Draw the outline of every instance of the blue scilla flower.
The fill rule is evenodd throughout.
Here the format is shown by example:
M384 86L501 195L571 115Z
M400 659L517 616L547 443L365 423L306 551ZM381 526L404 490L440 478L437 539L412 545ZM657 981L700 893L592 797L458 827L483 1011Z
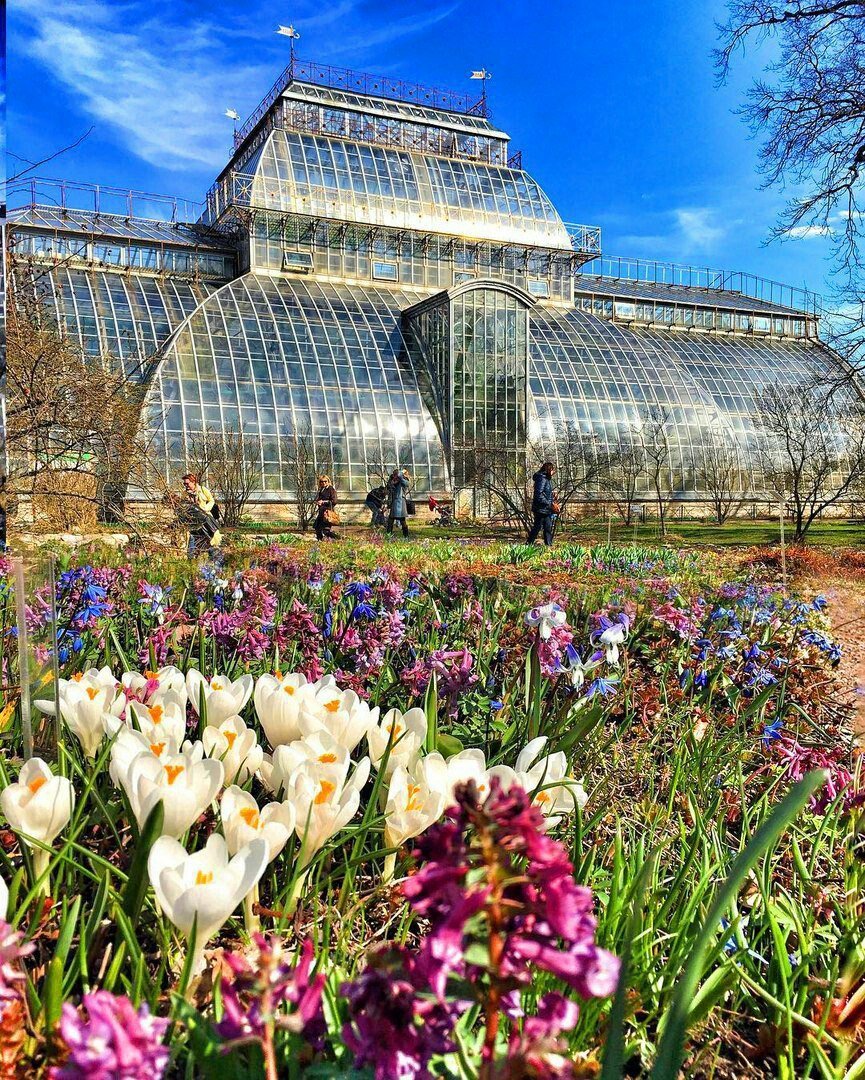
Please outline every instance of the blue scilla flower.
M366 601L372 594L372 588L366 582L360 581L353 581L345 588L345 594L354 598L362 602Z
M774 720L763 728L760 740L764 748L768 749L773 741L782 739L783 725L783 721L779 718Z
M680 672L679 679L679 685L681 689L685 689L690 681L691 674L689 669L685 668Z
M827 607L828 603L826 597L822 595L819 595L813 599L811 606L818 611L823 611Z
M420 594L420 586L417 581L411 580L404 592L404 599L416 599Z
M708 685L708 675L704 670L695 675L694 682L695 687L702 689Z
M365 618L368 619L375 619L377 615L376 609L368 603L364 602L357 603L351 613L353 619Z
M838 663L842 656L842 649L841 645L835 642L831 642L827 650L827 655L831 662Z
M716 650L716 657L721 660L725 661L734 658L737 654L735 647L731 645L726 645Z
M758 643L754 643L742 654L746 660L753 660L758 658L763 654Z
M341 583L344 579L345 575L342 571L336 571L332 576L334 583Z
M601 677L597 677L589 683L586 692L586 698L590 699L597 695L604 697L615 696L617 689L618 679L613 677L607 678Z
M504 703L500 700L497 699L490 702L490 707L491 711L495 712L499 711L504 708Z
M332 635L333 621L333 616L332 611L329 607L324 614L322 632L324 637L328 638Z

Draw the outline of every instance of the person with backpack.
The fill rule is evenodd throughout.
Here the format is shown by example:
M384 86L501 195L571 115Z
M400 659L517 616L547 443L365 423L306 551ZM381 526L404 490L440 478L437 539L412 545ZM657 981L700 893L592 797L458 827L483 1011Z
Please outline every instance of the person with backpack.
M554 522L560 510L555 500L552 483L552 477L556 469L552 462L546 461L533 476L533 486L532 510L534 521L527 538L528 543L534 543L542 531L544 540L546 546L552 546Z
M200 482L196 473L188 473L181 477L186 494L186 500L191 509L187 513L177 515L182 518L189 529L188 557L193 558L204 550L210 548L218 548L221 542L221 534L219 530L220 509L210 489Z

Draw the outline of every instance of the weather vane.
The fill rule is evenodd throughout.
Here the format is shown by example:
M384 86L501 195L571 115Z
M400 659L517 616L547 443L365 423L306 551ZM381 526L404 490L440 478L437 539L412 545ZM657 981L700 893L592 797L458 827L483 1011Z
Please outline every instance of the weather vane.
M293 67L295 57L294 42L300 39L300 34L293 25L284 26L279 24L275 32L279 35L288 37L290 41L290 62Z
M480 101L485 116L487 99L486 94L486 84L488 80L492 78L492 74L482 67L480 70L473 70L470 74L470 80L482 80L482 89Z

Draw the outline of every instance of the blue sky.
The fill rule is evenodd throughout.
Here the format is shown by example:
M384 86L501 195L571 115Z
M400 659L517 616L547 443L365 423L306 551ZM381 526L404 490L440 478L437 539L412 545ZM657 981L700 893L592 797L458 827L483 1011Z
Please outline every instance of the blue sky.
M288 61L288 41L273 32L277 23L293 22L303 34L297 50L302 57L458 90L477 88L466 75L482 65L493 73L489 94L493 117L523 152L524 167L538 180L567 221L602 225L604 252L744 270L820 291L828 279L829 240L821 234L763 246L785 195L758 190L757 146L734 111L749 80L769 58L766 52L740 58L730 84L716 87L710 57L724 5L716 0L622 0L528 3L499 0L447 0L419 5L395 0L302 0L238 4L168 0L12 0L8 13L8 141L10 153L37 162L93 130L78 146L37 170L42 174L200 199L227 158L232 134L226 107L248 115ZM27 166L13 156L10 174Z

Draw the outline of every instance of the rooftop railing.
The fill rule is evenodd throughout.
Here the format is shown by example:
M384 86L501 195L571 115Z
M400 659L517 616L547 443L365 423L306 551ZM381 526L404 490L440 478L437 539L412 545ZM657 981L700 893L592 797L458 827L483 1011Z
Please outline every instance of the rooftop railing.
M300 81L355 93L364 94L459 113L488 117L486 99L475 99L470 95L343 68L294 59L283 71L260 103L234 135L235 151L248 138L271 107L292 81Z
M53 207L61 211L69 210L172 223L191 223L197 220L203 208L203 203L167 195L52 178L33 177L15 181L8 187L9 209L40 205Z
M601 228L597 226L592 226L573 223L563 223L570 238L574 251L583 255L600 256L602 250L601 243Z
M654 260L600 255L577 268L579 274L653 285L662 285L734 292L767 304L812 314L819 315L823 308L821 296L806 289L792 286L742 271L722 270ZM569 232L576 227L567 225Z

